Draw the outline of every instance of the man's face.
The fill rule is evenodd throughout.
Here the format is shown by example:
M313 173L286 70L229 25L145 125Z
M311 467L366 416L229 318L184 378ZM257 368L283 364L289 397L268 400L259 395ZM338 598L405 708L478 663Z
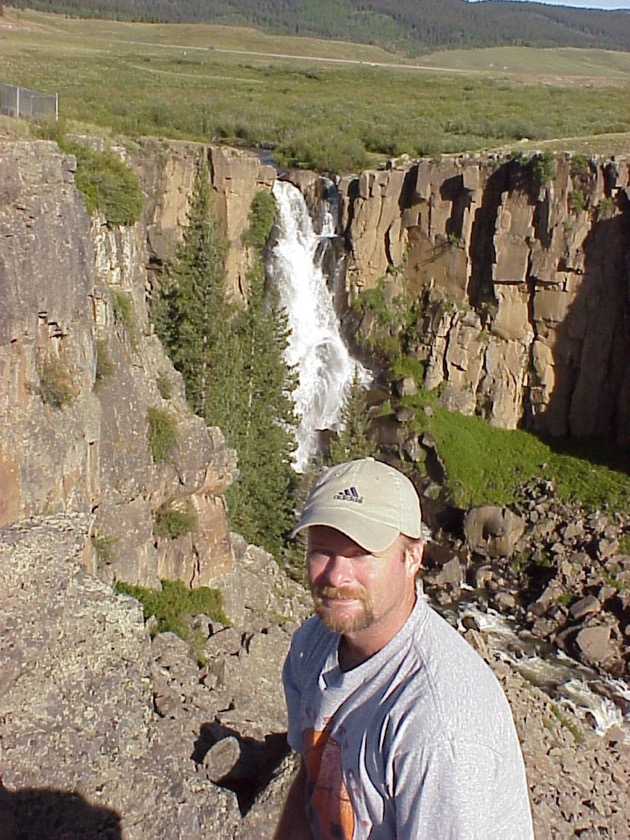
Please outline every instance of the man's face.
M341 532L326 526L311 526L308 533L307 566L316 612L329 629L348 635L371 628L382 628L386 634L388 626L398 625L406 618L415 598L415 575L420 564L421 552L410 558L407 539L401 536L384 552L371 554Z

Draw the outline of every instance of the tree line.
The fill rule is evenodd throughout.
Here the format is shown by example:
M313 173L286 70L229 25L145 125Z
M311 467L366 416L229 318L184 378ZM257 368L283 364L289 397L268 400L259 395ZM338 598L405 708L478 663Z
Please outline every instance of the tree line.
M594 47L623 50L630 50L630 13L623 11L606 11L497 0L473 3L462 0L179 0L175 3L170 0L13 0L12 6L84 17L98 17L135 21L180 23L201 22L259 27L272 32L375 44L391 50L411 54L444 48L481 47L505 45Z

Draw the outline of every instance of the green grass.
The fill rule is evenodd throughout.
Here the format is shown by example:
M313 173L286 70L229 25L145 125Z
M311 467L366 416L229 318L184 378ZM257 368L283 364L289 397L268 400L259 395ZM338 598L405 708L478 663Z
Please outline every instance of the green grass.
M196 512L189 506L183 507L174 505L173 503L164 503L155 513L153 529L155 536L174 539L197 530L198 522Z
M486 61L494 67L479 67L479 51L460 51L422 59L422 68L376 48L330 42L263 35L250 30L202 25L155 25L67 19L63 17L7 10L8 17L31 27L0 32L0 68L5 81L48 92L59 92L61 113L76 127L92 127L128 137L153 136L273 147L283 162L344 172L384 161L391 154L427 155L510 146L527 138L530 144L580 142L587 150L602 138L606 149L630 135L630 116L619 107L620 85L630 79L630 59L627 55L587 50L589 96L575 82L574 72L582 51L526 50L517 47L499 54L518 57L518 69L509 75L497 61ZM553 63L553 77L542 81L538 69ZM273 57L272 52L292 57Z
M153 460L157 464L168 462L178 441L177 422L174 416L168 412L155 406L149 406L147 413L149 447Z
M171 379L167 373L161 370L156 377L156 385L161 397L165 400L169 400L173 395L173 384Z
M562 712L556 704L551 704L551 713L557 718L561 725L569 731L573 738L578 745L584 741L584 736L577 726L568 719Z
M428 431L435 440L446 469L448 486L453 502L461 508L484 504L510 504L517 500L519 486L535 477L553 480L558 498L566 500L575 499L588 509L627 510L630 506L630 465L627 453L620 453L612 447L590 441L545 441L526 431L495 428L481 418L464 416L435 406L430 417L421 410L427 402L426 392L420 392L418 396L405 399L404 404L418 408L414 422L417 431Z
M112 565L116 558L115 546L118 541L118 537L96 534L91 537L91 542L100 565Z
M75 155L77 162L76 184L78 189L83 193L87 208L90 213L102 212L108 223L113 226L130 225L139 220L144 205L144 201L138 177L129 166L109 152L96 152L78 143L62 143L62 149Z
M50 356L43 364L39 373L39 394L43 402L55 408L60 409L72 402L76 395L75 385L70 370L63 360L56 356Z
M115 591L135 597L142 605L145 619L155 616L157 622L153 634L164 632L172 632L190 643L190 654L200 662L203 661L203 642L198 632L193 629L191 620L195 615L203 614L227 627L230 623L223 610L222 593L218 590L207 587L201 587L189 590L182 581L162 580L162 590L153 590L119 581L115 585Z
M134 313L133 301L129 293L114 289L112 292L112 305L114 318L114 322L126 331L132 349L136 351L139 340L139 335Z
M109 352L108 346L106 341L102 339L97 339L96 344L96 360L95 385L97 386L114 373L115 369L115 365Z

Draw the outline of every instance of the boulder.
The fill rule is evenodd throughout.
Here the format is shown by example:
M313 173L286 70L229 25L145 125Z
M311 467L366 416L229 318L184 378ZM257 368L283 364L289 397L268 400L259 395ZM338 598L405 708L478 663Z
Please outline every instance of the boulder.
M599 612L602 608L602 604L599 599L592 595L589 595L581 599L571 606L570 611L571 617L575 620L580 620L589 615Z
M596 625L583 628L576 636L576 644L585 660L592 663L603 663L614 658L617 653L617 649L613 639L610 626L604 625Z
M482 506L470 509L464 520L464 530L467 543L473 551L489 557L511 557L517 542L524 532L525 524L522 518L507 508L495 506Z

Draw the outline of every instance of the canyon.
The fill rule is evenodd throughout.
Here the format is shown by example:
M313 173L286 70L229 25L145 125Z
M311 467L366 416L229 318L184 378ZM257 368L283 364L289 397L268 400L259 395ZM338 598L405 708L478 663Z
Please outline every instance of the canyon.
M0 824L12 839L28 806L58 816L70 796L83 829L61 825L57 836L260 838L269 834L293 766L281 743L285 722L278 674L291 631L308 612L306 592L282 574L272 559L231 532L224 492L238 477L238 461L219 428L209 428L187 408L183 385L154 334L148 313L154 278L180 238L199 155L207 156L218 226L230 244L227 266L230 295L246 302L249 253L243 241L251 199L259 189L271 190L279 172L253 154L225 148L148 142L120 152L140 174L147 201L141 222L114 229L99 215L90 217L75 184L75 160L47 141L0 143L0 518L3 627L0 666L3 674ZM350 303L365 291L382 285L387 301L403 294L422 304L413 354L424 367L424 387L439 388L441 404L467 414L478 413L497 426L576 436L602 435L621 444L630 437L629 290L628 162L592 159L578 169L567 154L541 179L528 159L494 156L391 163L388 168L338 180L339 226L335 245L345 267L336 300L343 325L365 337L376 329L369 311L357 316ZM558 715L546 695L507 666L478 626L466 632L504 681L524 746L539 837L630 837L630 748L619 726L602 737L587 729L576 740L570 713ZM209 667L201 674L176 638L150 637L136 602L111 591L115 579L155 587L164 578L221 588L232 628L205 627ZM155 515L164 505L192 505L200 525L195 532L174 539L154 534ZM150 445L150 410L166 412L177 424L177 445L168 461L156 461ZM302 190L317 223L331 184L314 173L280 172ZM455 585L436 559L428 574L447 592ZM57 376L69 399L54 399L47 388ZM624 641L615 637L614 662L622 662ZM264 791L251 788L254 776L265 780Z

